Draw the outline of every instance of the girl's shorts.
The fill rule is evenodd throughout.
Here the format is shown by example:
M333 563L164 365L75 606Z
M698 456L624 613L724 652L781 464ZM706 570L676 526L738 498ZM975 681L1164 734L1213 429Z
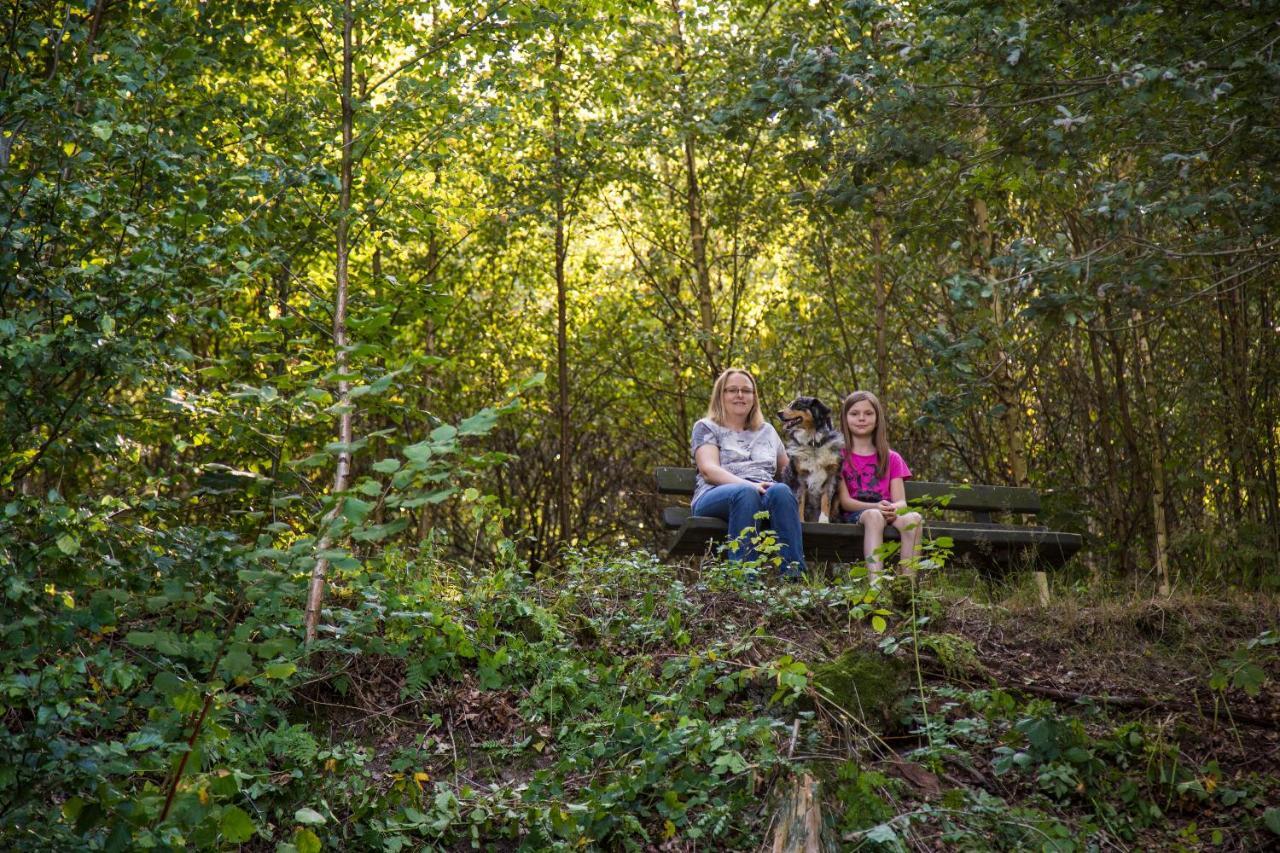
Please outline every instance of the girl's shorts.
M873 511L869 509L863 509L846 512L842 515L841 520L844 523L850 524L859 523L860 516L865 512Z

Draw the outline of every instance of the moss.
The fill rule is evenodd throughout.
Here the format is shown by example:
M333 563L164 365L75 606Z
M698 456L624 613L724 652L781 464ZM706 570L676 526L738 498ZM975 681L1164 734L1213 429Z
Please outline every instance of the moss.
M974 643L965 637L949 633L923 634L919 637L920 647L931 651L937 656L948 676L971 676L986 675L986 671L979 658Z
M503 626L508 628L512 634L517 634L523 636L525 640L531 643L541 642L545 638L542 626L532 616L521 615Z
M832 660L813 667L812 684L819 695L870 725L879 725L891 720L895 706L907 688L905 667L901 662L880 653L851 648Z

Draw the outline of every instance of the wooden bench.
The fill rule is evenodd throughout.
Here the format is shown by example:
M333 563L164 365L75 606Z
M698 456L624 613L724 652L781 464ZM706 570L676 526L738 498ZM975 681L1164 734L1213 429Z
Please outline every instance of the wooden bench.
M972 513L972 521L948 521L925 517L926 540L949 536L953 543L952 554L1003 569L1026 567L1039 571L1060 567L1083 546L1080 534L1052 531L1045 526L994 523L992 513L1039 514L1041 507L1039 496L1032 489L986 485L967 485L906 480L906 498L914 507L918 501L940 505L946 499L945 510ZM668 550L668 556L706 554L710 545L725 539L728 524L719 518L694 516L686 506L672 506L663 510L663 525L676 532ZM863 559L861 524L803 522L805 556L817 560L850 562ZM692 496L695 486L694 468L658 467L655 472L659 494ZM897 529L886 529L886 539L898 539ZM1047 585L1040 597L1047 597Z

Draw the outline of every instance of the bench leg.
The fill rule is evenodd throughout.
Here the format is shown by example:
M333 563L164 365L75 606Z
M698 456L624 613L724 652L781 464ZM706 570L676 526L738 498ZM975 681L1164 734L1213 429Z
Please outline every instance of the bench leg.
M1033 574L1039 603L1041 607L1047 608L1050 604L1050 592L1046 572L1037 570Z

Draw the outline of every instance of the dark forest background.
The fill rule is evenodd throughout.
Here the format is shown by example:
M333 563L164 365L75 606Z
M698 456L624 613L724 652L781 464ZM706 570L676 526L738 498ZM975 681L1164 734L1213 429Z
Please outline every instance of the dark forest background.
M340 7L291 3L103 3L14 3L4 23L0 324L4 403L0 489L99 518L146 499L166 523L211 523L242 538L276 523L281 539L312 536L333 483L334 440L353 445L348 482L437 427L508 400L514 386L545 376L481 443L507 458L475 484L502 515L502 529L535 564L554 557L564 543L634 542L657 546L651 467L687 462L687 437L719 369L739 363L759 371L769 411L802 391L828 399L868 387L888 403L894 443L925 478L1030 485L1052 492L1053 523L1088 535L1087 566L1100 577L1143 578L1164 558L1184 580L1262 584L1280 541L1277 487L1276 132L1275 10L1263 4L918 3L774 3L354 4L345 55ZM447 500L404 511L406 547L434 529L465 553L475 551L476 520L467 502ZM345 329L334 347L339 288Z

